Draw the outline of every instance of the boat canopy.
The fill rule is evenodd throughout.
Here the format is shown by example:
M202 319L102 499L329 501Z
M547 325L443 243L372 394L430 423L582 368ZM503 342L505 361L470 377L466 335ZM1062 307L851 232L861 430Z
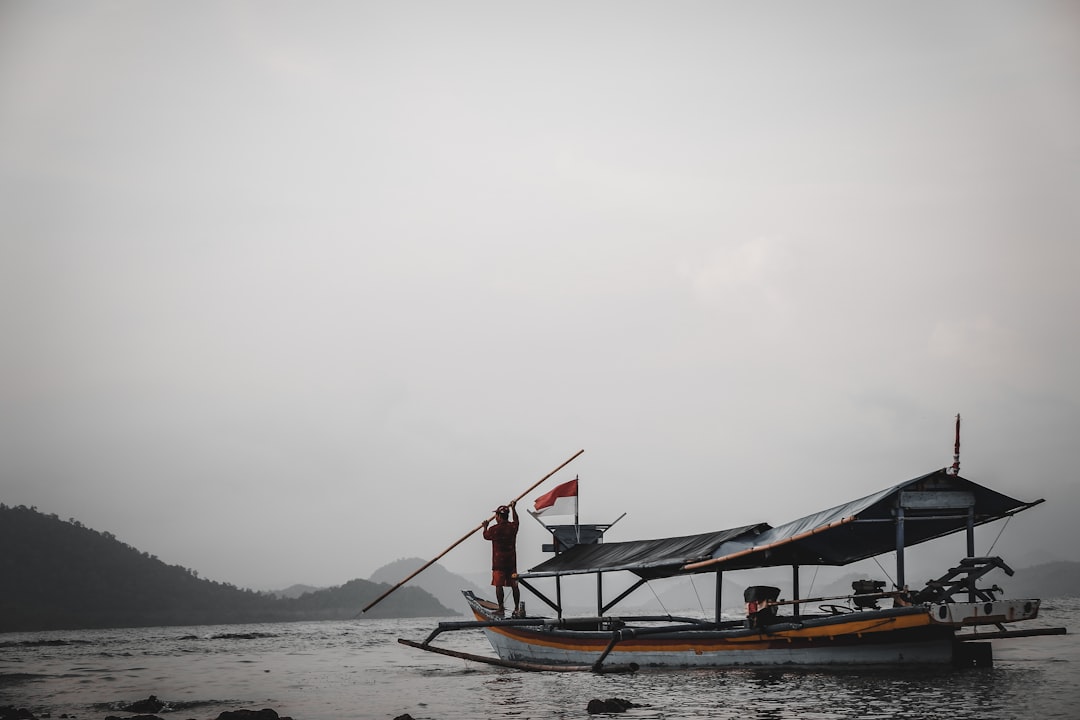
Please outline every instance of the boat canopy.
M576 545L526 573L520 573L520 578L626 570L636 573L643 577L664 577L680 573L679 569L688 562L711 559L718 548L735 539L767 530L770 526L765 523L709 533L669 538L611 543Z
M1023 502L941 469L864 497L775 527L762 523L703 534L670 538L576 546L519 575L524 578L618 571L630 571L646 580L682 574L793 565L843 565L898 550L1006 517L1043 501Z

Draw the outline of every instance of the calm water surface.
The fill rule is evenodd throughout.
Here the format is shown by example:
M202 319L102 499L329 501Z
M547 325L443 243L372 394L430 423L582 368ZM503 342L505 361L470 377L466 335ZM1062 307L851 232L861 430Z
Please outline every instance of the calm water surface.
M180 720L214 718L224 709L271 707L298 720L393 718L406 712L418 720L474 718L586 718L589 699L619 697L644 705L617 718L726 718L743 720L921 718L968 720L1031 718L1080 718L1080 641L1077 634L995 641L995 667L984 669L885 670L855 668L830 670L750 669L644 672L633 675L598 676L586 673L524 673L425 653L396 643L398 636L422 641L438 620L412 619L0 634L0 704L27 707L37 714L93 720L120 714L118 706L155 695L171 705L158 716ZM1038 624L1080 630L1080 599L1046 600ZM441 635L440 644L473 653L491 655L490 647L479 631Z

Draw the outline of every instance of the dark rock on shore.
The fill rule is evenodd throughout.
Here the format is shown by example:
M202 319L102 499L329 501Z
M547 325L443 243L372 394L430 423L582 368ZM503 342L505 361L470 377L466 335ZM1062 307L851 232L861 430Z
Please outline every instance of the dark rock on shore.
M279 717L278 713L270 708L265 708L257 711L247 709L243 709L232 711L224 711L218 715L217 720L293 720L289 717Z
M140 713L132 716L107 716L104 720L162 720L162 718L154 713L160 712L170 706L168 702L160 700L152 694L147 699L119 707L122 711ZM224 711L217 716L216 720L294 720L287 716L279 716L277 712L271 708L265 708L258 710L244 709ZM0 720L38 720L31 715L19 716L13 715L9 717L3 713L4 709L0 707Z
M593 699L589 701L587 708L588 714L615 713L621 713L629 709L644 706L619 698L610 698L606 700Z
M153 714L161 711L168 704L160 700L154 695L150 695L146 700L140 700L125 706L121 706L121 710L128 712L147 714Z
M140 713L135 715L115 716L106 716L105 720L163 720L159 716L152 713L159 712L169 704L151 695L145 700L141 700L119 708L127 712ZM224 711L219 714L216 720L294 720L290 717L278 715L276 711L270 708L265 708L260 710L243 709L230 711ZM26 708L17 708L13 706L0 706L0 720L39 720L33 713ZM412 720L410 716L406 715L396 720ZM47 713L44 717L50 717Z

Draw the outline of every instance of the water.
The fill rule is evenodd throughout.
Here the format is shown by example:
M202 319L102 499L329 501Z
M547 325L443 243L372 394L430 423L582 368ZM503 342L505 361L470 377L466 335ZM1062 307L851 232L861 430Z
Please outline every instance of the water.
M119 706L154 695L170 704L160 718L215 718L222 710L270 707L297 720L341 720L347 718L393 718L406 712L418 720L477 718L586 718L589 699L619 697L643 705L618 718L716 718L748 720L879 718L974 720L988 718L1080 718L1080 642L1078 634L994 641L995 667L983 669L735 669L651 672L609 676L584 673L526 673L434 655L397 644L398 636L422 641L438 620L391 620L13 633L0 635L0 705L16 705L57 719L63 714L85 720L121 714ZM1080 598L1046 601L1037 624L1080 630ZM472 653L491 655L490 646L478 631L441 635L439 644Z

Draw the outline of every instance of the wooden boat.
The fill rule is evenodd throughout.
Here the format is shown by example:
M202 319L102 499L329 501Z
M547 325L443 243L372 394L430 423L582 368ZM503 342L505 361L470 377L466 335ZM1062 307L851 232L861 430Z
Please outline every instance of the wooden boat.
M1007 629L1007 625L1037 618L1040 599L1001 599L998 586L983 587L984 575L997 568L1012 576L1013 572L999 557L975 557L974 527L1008 517L1041 503L1020 501L963 478L948 467L777 527L762 523L705 534L629 542L602 543L602 532L584 533L592 542L566 541L570 534L553 528L558 554L519 576L520 584L553 610L552 617L505 617L492 602L464 593L475 620L442 623L422 642L401 639L402 644L466 659L532 670L620 671L643 668L714 667L745 665L913 665L946 664L987 666L992 663L991 639L1065 633L1065 628ZM716 607L713 618L612 615L611 610L642 584L654 579L706 574L715 576ZM840 566L888 553L896 553L896 577L891 590L880 579L854 582L851 595L816 598L799 598L799 568L814 565ZM908 590L904 575L904 550L912 545L966 531L967 553L957 564L919 590ZM746 615L738 619L724 619L719 608L724 573L779 566L792 568L792 599L781 599L777 587L752 585L745 590ZM592 617L563 618L560 579L583 573L597 576L597 613ZM498 658L467 654L431 644L443 632L479 628L486 634ZM612 600L604 602L602 576L617 572L636 574L636 582ZM538 588L540 578L555 578L555 600Z

